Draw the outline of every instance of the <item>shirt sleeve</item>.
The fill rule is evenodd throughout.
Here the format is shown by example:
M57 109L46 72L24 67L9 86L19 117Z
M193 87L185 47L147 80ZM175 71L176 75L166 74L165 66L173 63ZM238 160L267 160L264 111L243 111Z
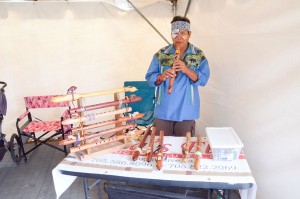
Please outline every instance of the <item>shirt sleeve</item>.
M194 83L191 79L190 81L191 83L196 85L199 86L205 86L208 81L208 80L210 76L210 70L208 62L206 58L205 59L201 61L198 67L194 68L195 73L196 72L198 76L198 80L195 82Z
M145 78L149 84L150 85L154 87L158 85L155 85L155 81L156 82L158 77L160 74L159 67L159 63L157 57L154 55L151 63L145 76Z

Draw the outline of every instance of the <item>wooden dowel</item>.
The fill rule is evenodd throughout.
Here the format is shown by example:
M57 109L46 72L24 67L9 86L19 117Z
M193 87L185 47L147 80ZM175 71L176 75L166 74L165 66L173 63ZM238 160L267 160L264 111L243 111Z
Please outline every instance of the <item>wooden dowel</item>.
M138 88L129 86L127 87L126 87L114 89L100 91L85 93L74 93L73 95L71 94L58 96L51 99L53 100L50 100L54 103L69 101L78 100L76 99L83 98L94 97L104 95L116 93L121 92L134 92L138 90L136 89Z

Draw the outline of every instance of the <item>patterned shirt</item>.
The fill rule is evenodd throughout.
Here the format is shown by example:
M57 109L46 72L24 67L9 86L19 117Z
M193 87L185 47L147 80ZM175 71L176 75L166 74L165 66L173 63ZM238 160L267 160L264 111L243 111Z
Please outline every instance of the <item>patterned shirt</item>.
M186 65L186 66L195 71L198 76L198 80L194 82L186 75L180 71L178 73L174 81L172 93L168 95L169 78L159 85L155 85L158 76L168 69L171 68L174 60L175 49L173 44L172 44L161 49L154 55L151 63L145 77L150 85L156 87L156 95L154 115L155 118L172 121L194 120L199 118L200 108L200 98L198 88L198 86L205 86L210 76L210 71L207 59L205 57L202 51L190 43L182 58Z

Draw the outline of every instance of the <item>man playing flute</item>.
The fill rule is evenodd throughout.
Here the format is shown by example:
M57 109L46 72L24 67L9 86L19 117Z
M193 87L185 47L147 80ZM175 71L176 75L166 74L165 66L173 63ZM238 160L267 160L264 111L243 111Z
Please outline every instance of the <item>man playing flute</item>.
M205 86L209 79L210 73L208 62L202 51L189 42L191 36L190 25L190 21L187 17L175 16L171 22L171 35L173 43L161 49L154 55L151 63L145 77L150 85L156 87L156 104L154 112L156 132L164 131L166 136L186 136L186 132L191 132L193 137L195 130L195 119L198 119L200 114L200 98L198 88L198 86Z

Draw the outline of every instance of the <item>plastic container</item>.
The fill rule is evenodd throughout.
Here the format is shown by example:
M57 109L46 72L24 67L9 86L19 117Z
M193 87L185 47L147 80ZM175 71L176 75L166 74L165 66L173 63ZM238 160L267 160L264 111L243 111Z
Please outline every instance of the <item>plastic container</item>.
M224 160L228 161L237 160L244 145L243 144L238 136L232 127L207 127L206 130L206 134L208 138L209 145L210 145L214 160Z

